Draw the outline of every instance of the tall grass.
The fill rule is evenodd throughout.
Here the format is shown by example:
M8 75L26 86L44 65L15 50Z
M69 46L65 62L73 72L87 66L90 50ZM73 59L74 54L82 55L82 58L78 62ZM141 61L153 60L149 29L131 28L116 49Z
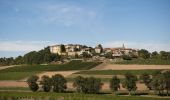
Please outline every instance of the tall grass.
M28 92L0 92L0 100L168 100L170 99L162 98L156 98L146 97L132 96L126 97L128 96L118 96L97 94L91 94L75 93L51 93L37 92L33 92L35 93L31 92L30 93Z

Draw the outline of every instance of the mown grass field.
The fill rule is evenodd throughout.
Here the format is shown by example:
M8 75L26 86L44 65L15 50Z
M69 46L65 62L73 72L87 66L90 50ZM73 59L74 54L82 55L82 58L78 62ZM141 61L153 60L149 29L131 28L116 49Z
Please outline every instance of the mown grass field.
M100 62L86 62L76 61L72 61L66 64L50 65L35 65L19 66L13 67L1 70L0 71L0 80L19 80L41 72L44 71L60 71L75 70L87 70L92 68L100 64Z
M162 71L160 70L91 70L87 71L81 71L74 74L81 74L96 75L125 75L127 73L131 73L135 75L140 75L144 73L152 74L158 71Z
M169 98L158 98L148 97L132 96L126 97L128 96L113 96L112 94L108 95L104 94L91 94L75 93L52 93L36 92L0 92L0 100L19 100L17 99L21 100L25 99L23 100L169 100Z
M154 59L137 59L135 60L125 60L118 62L114 62L114 64L134 64L147 65L170 65L170 61L168 60Z

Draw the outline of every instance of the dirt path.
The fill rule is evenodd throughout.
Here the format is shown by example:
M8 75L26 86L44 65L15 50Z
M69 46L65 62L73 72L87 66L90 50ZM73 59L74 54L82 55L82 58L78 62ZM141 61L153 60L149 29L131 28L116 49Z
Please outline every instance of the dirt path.
M60 74L65 77L67 77L73 74L74 73L78 72L78 70L74 70L76 71L48 71L37 74L37 75L39 78L40 81L42 79L40 78L44 75L48 75L47 76L51 77L56 74ZM29 77L19 80L21 81L26 81L28 78Z
M102 66L98 66L92 69L93 70L138 70L153 69L170 69L170 65L126 65L112 64L107 64L109 65Z
M9 66L2 66L1 65L0 70L8 68L18 66L16 65L11 65Z

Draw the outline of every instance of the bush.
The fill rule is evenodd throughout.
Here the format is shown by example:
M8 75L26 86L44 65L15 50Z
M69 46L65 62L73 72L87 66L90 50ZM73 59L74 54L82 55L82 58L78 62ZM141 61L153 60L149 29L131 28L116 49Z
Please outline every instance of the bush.
M117 78L117 76L113 76L113 77L110 81L110 88L113 92L118 91L118 90L120 87L120 79Z
M84 78L80 76L76 77L78 78L75 78L74 84L73 82L74 88L75 86L78 92L89 93L98 93L100 90L102 85L101 80L93 77L85 78Z
M132 58L131 57L127 55L124 55L122 56L123 60L132 60Z
M45 92L49 92L51 89L52 85L51 78L47 77L49 76L43 75L45 76L42 76L40 83L41 86L42 84L42 88Z
M38 90L39 88L38 83L37 85L37 80L40 78L37 76L30 76L32 77L28 78L27 83L28 84L30 89L34 92Z
M67 90L67 84L66 86L67 81L66 80L62 75L58 74L52 76L52 81L53 91L56 92L65 92L66 88Z
M129 91L129 95L131 95L131 91L135 91L137 88L136 84L137 78L138 77L130 73L126 73L125 78L125 80L122 84L123 88L125 88Z

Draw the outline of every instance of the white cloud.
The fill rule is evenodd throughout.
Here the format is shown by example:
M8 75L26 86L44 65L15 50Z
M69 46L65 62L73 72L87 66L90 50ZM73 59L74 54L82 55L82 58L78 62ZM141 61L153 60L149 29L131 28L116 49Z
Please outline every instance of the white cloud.
M80 7L73 5L60 4L56 5L55 4L51 4L49 5L41 6L40 9L42 10L43 14L41 17L41 20L48 23L59 24L65 25L66 26L70 26L72 25L81 23L82 25L82 22L86 22L90 20L94 20L96 18L97 14L92 10L87 9L82 7Z
M140 49L146 49L152 52L153 51L170 51L170 43L166 42L168 43L163 43L150 41L144 42L139 42L125 41L110 41L112 42L107 42L102 45L105 47L122 47L122 46L124 43L125 47L129 48Z
M35 51L33 50L37 51L43 49L43 48L48 46L54 43L50 42L51 41L0 41L0 51L18 51L16 52L21 51Z

